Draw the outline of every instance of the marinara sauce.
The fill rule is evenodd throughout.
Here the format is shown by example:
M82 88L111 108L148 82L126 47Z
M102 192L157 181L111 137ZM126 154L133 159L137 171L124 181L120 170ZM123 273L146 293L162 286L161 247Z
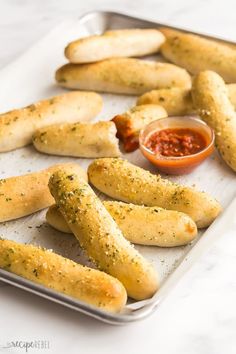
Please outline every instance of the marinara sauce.
M171 128L160 130L155 132L150 135L144 145L155 154L160 155L167 157L180 157L195 154L206 148L207 142L203 134L196 130L187 128Z

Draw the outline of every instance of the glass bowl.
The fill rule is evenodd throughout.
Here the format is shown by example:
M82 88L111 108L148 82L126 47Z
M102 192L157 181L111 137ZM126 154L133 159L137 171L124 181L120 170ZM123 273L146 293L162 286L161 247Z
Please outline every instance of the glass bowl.
M173 117L162 118L152 122L142 129L139 136L139 143L142 154L153 164L157 167L159 171L169 174L178 175L185 174L189 173L211 155L214 150L214 142L215 138L214 131L204 122L198 118L190 116L177 116ZM151 135L155 132L165 129L174 129L177 128L181 128L194 130L200 133L205 137L206 143L206 147L201 150L201 151L194 154L177 157L168 156L164 156L160 154L157 154L147 148L145 144Z

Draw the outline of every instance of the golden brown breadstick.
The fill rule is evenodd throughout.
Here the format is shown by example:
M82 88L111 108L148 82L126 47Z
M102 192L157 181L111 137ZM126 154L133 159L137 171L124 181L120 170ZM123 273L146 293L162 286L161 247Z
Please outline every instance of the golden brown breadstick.
M193 105L191 94L190 90L181 88L171 88L165 89L153 90L144 94L137 99L137 105L155 104L160 105L166 110L168 115L178 116L179 115L186 115L196 113L196 110ZM236 84L228 84L227 86L228 96L231 102L236 109Z
M53 205L51 205L47 211L46 215L46 219L48 223L49 224L55 229L61 232L70 234L70 233L74 234L73 233L63 216L59 209L59 206L55 204Z
M190 90L188 89L173 87L174 88L165 89L153 90L144 94L137 99L137 105L153 104L157 104L162 106L166 110L168 115L172 116L185 115L193 113L194 111Z
M124 237L111 216L97 197L89 185L77 175L71 175L63 171L58 171L50 177L49 186L51 192L61 212L69 226L80 243L81 247L85 249L88 255L97 265L102 270L112 275L121 281L125 287L129 296L137 300L145 299L151 297L156 291L158 287L157 275L151 264L146 261L132 246Z
M52 197L48 188L48 182L52 173L59 169L65 169L69 173L75 173L81 176L85 180L87 180L87 174L78 164L68 163L56 164L44 170L20 176L12 177L4 179L0 179L0 222L19 218L28 215L45 208L53 204L54 200Z
M144 105L136 106L121 114L115 116L112 120L115 124L117 129L117 135L124 145L124 149L127 153L133 151L138 148L139 144L139 134L140 130L144 128L148 124L157 119L167 117L167 114L164 108L159 105L151 104L146 104Z
M197 228L195 223L190 217L183 213L176 211L153 207L148 207L120 202L112 201L104 201L103 204L115 221L126 239L133 243L145 245L149 245L163 247L172 247L184 245L192 241L197 236ZM48 223L56 229L65 233L73 233L60 212L58 206L54 204L48 210L46 216Z
M149 245L163 247L173 247L187 244L195 238L197 234L197 228L195 223L190 217L183 213L176 211L153 207L149 207L131 204L115 201L104 201L103 203L105 207L111 215L126 238L131 242L137 244Z
M0 115L0 152L7 151L22 147L31 143L33 133L38 129L52 124L61 123L71 123L81 121L88 121L95 117L101 110L102 106L102 97L93 92L71 92L41 101L24 108L10 111Z
M131 58L114 58L91 64L67 64L58 69L56 73L56 80L61 86L72 89L92 90L102 92L125 94L137 95L153 89L172 87L178 87L191 88L191 79L186 70L172 64L149 61L145 61Z
M114 312L119 312L125 305L127 297L125 289L121 283L116 279L101 271L89 268L76 263L71 260L56 254L51 251L30 245L21 244L13 241L0 239L0 267L27 279L80 300L94 306L98 307L103 310Z
M71 63L86 63L99 61L114 57L137 57L155 53L158 51L165 38L161 32L155 29L124 29L122 30L117 30L107 31L100 35L94 35L79 39L68 44L68 45L65 49L65 55Z
M118 140L116 137L116 128L114 122L106 122L101 121L93 124L89 123L81 123L67 124L53 125L37 130L33 137L33 144L38 151L49 154L69 156L92 158L99 157L117 157L121 155L119 148Z
M227 83L232 83L236 82L236 50L229 46L206 38L168 28L160 28L161 32L165 35L166 39L161 48L161 52L164 57L170 61L184 68L190 72L196 74L204 70L213 70L223 77Z
M233 106L228 98L226 86L222 78L214 72L210 71L204 71L197 75L194 81L192 92L193 101L198 113L202 119L214 129L216 138L216 146L225 162L236 172L236 114Z
M221 205L207 193L197 191L196 189L171 182L166 179L162 179L160 175L155 175L120 158L95 159L89 166L88 171L89 181L99 190L113 198L123 201L140 205L155 206L178 211L183 212L190 216L195 222L199 228L208 227L221 211Z

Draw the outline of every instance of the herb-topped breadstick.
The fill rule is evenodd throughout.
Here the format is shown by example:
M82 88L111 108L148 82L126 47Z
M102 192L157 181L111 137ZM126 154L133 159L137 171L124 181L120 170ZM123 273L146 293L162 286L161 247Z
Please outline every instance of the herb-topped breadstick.
M88 174L90 182L99 190L113 198L132 203L150 206L156 206L164 208L183 212L190 216L196 223L198 227L207 227L217 216L221 210L221 206L216 200L206 193L197 191L196 189L171 182L163 178L159 175L155 175L120 158L95 159L90 165L88 169Z
M163 107L167 111L168 115L185 115L194 112L193 103L192 101L190 89L174 87L172 88L154 90L147 92L138 98L137 103L138 107L143 105L152 104L157 104Z
M27 279L45 286L53 290L61 292L69 296L73 297L104 310L114 312L119 312L125 305L127 297L126 292L122 284L116 279L100 271L83 266L48 250L30 245L19 244L13 241L0 239L0 267Z
M70 43L68 45L65 49L65 55L71 63L84 63L95 62L113 57L135 57L142 56L158 52L159 49L165 38L161 32L156 29L124 29L120 30L113 30L104 32L102 35L95 35L81 38Z
M84 122L89 121L97 115L101 111L102 105L102 97L93 92L70 92L37 102L29 106L4 113L0 115L0 152L13 150L27 145L32 142L32 135L38 129L52 124L67 123L72 123L80 121Z
M48 182L51 175L57 170L63 168L69 172L67 173L74 173L79 175L87 181L87 173L78 164L70 163L65 163L63 164L56 164L44 170L19 176L4 179L0 179L0 222L6 221L19 218L33 213L48 207L52 204L54 204L54 200L52 197L48 188Z
M89 123L57 124L39 129L33 136L33 144L38 151L49 154L80 157L90 158L101 157L117 157L121 155L119 148L118 141L116 137L116 125L112 122L101 121L93 124Z
M141 59L127 58L112 58L100 62L88 64L67 64L58 69L56 73L56 81L63 87L74 89L89 90L112 93L138 95L153 89L173 87L178 87L191 88L191 78L186 70L175 65L167 63L139 60Z
M213 70L223 77L227 83L236 83L236 47L230 47L229 45L196 35L167 28L160 28L161 32L165 35L166 39L161 48L162 55L171 62L184 68L193 74L196 74L203 70Z
M225 162L236 172L236 114L233 106L228 98L226 86L222 78L214 72L210 71L204 71L197 75L193 83L192 95L194 104L197 109L197 111L201 118L214 129L216 138L216 146Z
M187 244L193 240L197 234L197 228L195 223L190 217L183 213L176 211L153 207L149 207L114 201L103 201L103 204L115 221L126 239L135 244L149 245L163 247L173 247ZM61 213L57 205L53 205L47 210L46 218L49 224L58 230L67 233L73 233Z
M154 104L162 106L167 111L168 115L185 115L189 114L196 113L196 109L194 106L191 95L191 90L177 87L166 89L153 90L144 94L138 98L137 103L138 106L143 105ZM235 108L236 108L236 84L229 84L226 85L228 97Z
M91 188L83 179L74 174L70 174L65 171L61 170L52 175L49 182L49 187L61 212L72 231L80 243L81 247L85 249L88 255L98 266L102 270L112 275L121 281L125 287L129 296L138 300L149 298L155 293L158 287L157 275L151 264L145 259L139 253L124 237L113 219Z

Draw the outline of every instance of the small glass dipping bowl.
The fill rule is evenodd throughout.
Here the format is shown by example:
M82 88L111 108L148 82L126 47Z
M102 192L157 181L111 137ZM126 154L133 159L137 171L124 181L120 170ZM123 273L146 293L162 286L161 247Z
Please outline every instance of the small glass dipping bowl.
M180 175L189 173L200 164L209 156L211 155L214 150L214 143L215 137L214 132L206 123L199 119L194 117L188 116L183 116L177 117L172 117L162 118L152 122L149 124L140 132L139 139L140 148L143 155L153 164L157 167L159 171L169 174ZM155 153L146 147L145 143L146 143L151 135L156 132L165 129L177 129L175 128L189 129L194 130L198 132L204 136L206 143L206 147L200 151L194 154L177 157L165 156Z

